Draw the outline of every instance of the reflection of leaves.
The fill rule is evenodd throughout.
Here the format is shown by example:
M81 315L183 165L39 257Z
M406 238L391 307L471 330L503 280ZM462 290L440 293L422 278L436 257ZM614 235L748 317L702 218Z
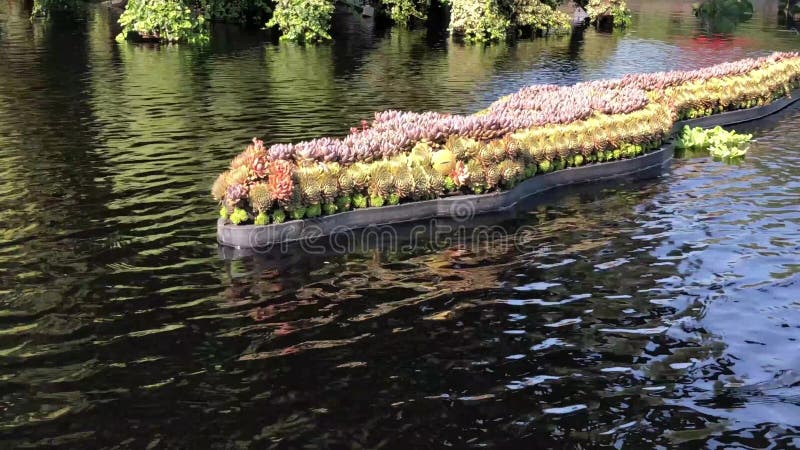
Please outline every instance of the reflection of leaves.
M693 5L694 13L701 21L703 28L710 33L732 33L738 24L751 18L754 10L752 3L748 0L706 0L701 3Z

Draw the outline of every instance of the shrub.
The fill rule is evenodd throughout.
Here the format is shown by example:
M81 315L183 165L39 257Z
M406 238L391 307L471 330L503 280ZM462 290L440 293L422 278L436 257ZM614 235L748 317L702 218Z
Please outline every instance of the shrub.
M277 26L281 33L281 39L303 43L313 43L332 39L329 33L331 19L334 9L334 2L330 0L278 0L274 10L273 16L267 24L268 28Z
M401 26L405 25L413 18L424 20L427 18L427 11L430 5L428 0L424 0L417 2L413 0L382 0L382 4L387 8L387 12L392 21Z
M129 0L126 9L120 17L119 22L122 26L122 31L117 37L117 41L122 41L131 35L137 35L142 38L149 39L156 39L168 42L206 43L209 39L209 32L203 15L192 10L187 4L180 0Z

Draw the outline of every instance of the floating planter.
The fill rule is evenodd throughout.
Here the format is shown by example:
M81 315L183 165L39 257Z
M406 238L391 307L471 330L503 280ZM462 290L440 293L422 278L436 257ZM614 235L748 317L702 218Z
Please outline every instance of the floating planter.
M768 57L742 60L698 70L630 75L618 79L587 82L565 87L552 85L531 86L496 101L485 110L469 116L391 111L376 113L373 121L352 129L345 138L322 138L295 144L277 144L267 147L258 138L233 160L229 170L220 175L212 187L212 196L221 203L217 237L221 244L239 247L256 247L334 233L348 229L439 217L451 217L464 207L473 215L509 208L522 199L558 186L628 175L664 166L673 156L672 135L687 125L703 127L741 123L773 114L797 100L800 86L800 53L775 53Z

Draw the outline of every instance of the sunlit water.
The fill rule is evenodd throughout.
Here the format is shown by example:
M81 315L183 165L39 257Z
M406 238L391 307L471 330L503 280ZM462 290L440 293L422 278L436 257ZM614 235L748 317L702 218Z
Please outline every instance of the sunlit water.
M677 161L661 179L572 192L554 202L498 223L512 233L509 240L421 246L408 252L364 248L353 253L223 260L215 241L215 206L207 192L212 179L253 135L275 143L340 133L378 110L390 108L471 112L528 83L566 83L632 72L688 68L800 46L800 37L777 24L777 2L756 2L756 16L728 35L703 34L688 1L633 1L634 23L630 31L519 42L511 46L463 47L426 31L377 32L353 18L338 29L334 45L306 48L269 44L261 34L220 29L211 48L117 45L106 11L94 7L73 20L32 21L17 1L0 2L0 432L5 447L219 447L313 446L418 447L506 445L650 448L656 446L784 448L800 445L800 147L800 112L757 129L757 141L741 166L730 166L703 158Z

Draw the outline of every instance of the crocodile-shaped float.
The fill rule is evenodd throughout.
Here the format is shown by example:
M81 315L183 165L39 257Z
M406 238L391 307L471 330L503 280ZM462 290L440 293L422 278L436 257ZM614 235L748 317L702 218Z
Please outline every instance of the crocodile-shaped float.
M672 135L686 125L699 126L731 125L760 119L786 108L800 98L800 53L775 53L767 57L747 59L696 70L627 75L618 79L586 82L570 86L540 85L527 87L501 99L476 114L464 116L431 112L421 113L390 111L376 113L373 121L352 129L345 138L324 138L293 144L277 144L267 147L258 138L233 160L229 169L217 178L211 193L220 204L217 239L221 244L241 248L258 248L278 243L319 237L353 229L442 217L483 214L510 208L523 199L566 185L653 172L666 166L673 155Z

